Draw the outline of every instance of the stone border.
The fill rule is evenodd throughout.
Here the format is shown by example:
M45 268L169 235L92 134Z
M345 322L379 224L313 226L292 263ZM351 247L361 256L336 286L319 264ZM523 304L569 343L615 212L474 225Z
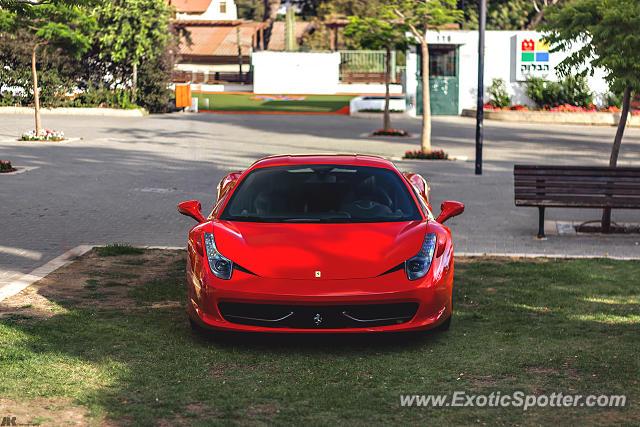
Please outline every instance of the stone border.
M146 110L141 108L124 110L126 109L102 108L79 108L66 107L62 108L41 108L41 114L46 115L59 115L82 116L124 117L142 117L149 114ZM33 108L27 107L0 107L0 114L34 114Z
M14 166L14 170L10 172L2 173L0 173L0 177L2 175L15 175L27 172L31 170L34 170L40 167L39 166L23 167L18 167Z
M480 252L462 252L460 253L454 253L454 257L491 257L526 258L538 258L561 259L602 259L625 260L625 261L632 260L640 260L640 257L614 256L608 254L598 255L566 255L562 254L528 253L502 253Z
M64 253L58 257L39 267L27 274L23 274L17 279L9 283L8 285L0 287L0 301L1 301L20 292L32 284L45 277L52 272L74 260L76 258L86 253L93 248L93 246L87 245L80 245Z
M93 249L105 245L79 245L41 266L29 273L20 275L20 277L3 286L0 283L0 301L12 296L20 292L32 284L40 280L56 270L68 264ZM133 246L138 248L147 249L176 250L186 249L186 246L182 247L162 246Z
M484 110L484 118L491 120L510 122L557 124L600 126L617 126L622 113L597 112L562 112L540 111L522 111L500 110ZM627 127L640 127L640 116L629 115L627 123ZM465 117L476 117L476 109L463 109L461 115Z

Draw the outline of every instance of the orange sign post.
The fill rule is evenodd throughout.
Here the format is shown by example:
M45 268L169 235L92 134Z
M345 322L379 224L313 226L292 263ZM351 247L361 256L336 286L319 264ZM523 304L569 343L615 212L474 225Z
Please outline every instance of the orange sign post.
M175 84L175 93L176 107L181 108L190 107L192 102L192 97L191 88L190 84Z

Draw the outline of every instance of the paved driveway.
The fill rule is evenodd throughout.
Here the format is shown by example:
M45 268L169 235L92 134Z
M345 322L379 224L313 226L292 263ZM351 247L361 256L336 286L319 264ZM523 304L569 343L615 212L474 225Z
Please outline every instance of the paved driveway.
M175 206L180 200L199 199L207 210L213 203L217 183L228 171L246 168L254 159L270 154L320 152L355 152L400 157L405 150L417 148L418 138L369 138L365 134L380 126L380 120L339 116L239 115L175 114L140 118L62 117L44 116L46 128L63 129L72 140L64 143L17 142L14 137L33 126L31 116L0 116L0 159L11 159L16 166L34 168L22 174L0 176L0 285L16 274L27 272L79 244L100 244L123 242L139 245L183 245L192 220L177 214ZM473 175L475 121L468 118L447 117L434 119L434 148L443 148L455 156L469 156L470 162L397 162L402 170L418 171L431 181L434 208L447 198L466 202L467 212L449 223L455 235L457 252L533 253L579 255L592 254L640 257L640 237L550 236L545 242L534 239L537 229L537 209L513 207L513 163L606 164L615 128L486 123L485 174L480 177ZM640 165L640 130L629 129L623 141L620 165ZM598 219L600 213L595 210L549 209L548 220ZM614 220L640 222L640 211L615 211ZM421 124L417 119L395 120L394 126L406 128L417 135Z

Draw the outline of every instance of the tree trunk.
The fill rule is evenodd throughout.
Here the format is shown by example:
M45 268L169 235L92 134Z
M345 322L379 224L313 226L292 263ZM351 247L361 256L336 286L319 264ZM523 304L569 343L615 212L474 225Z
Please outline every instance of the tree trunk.
M610 157L609 167L616 167L620 148L630 108L631 86L627 86L625 89L623 99L623 107L621 113L620 121L619 122ZM611 208L604 208L601 223L602 231L606 233L611 232Z
M385 85L385 102L383 120L383 129L391 129L390 113L389 109L390 99L390 86L391 64L391 49L389 43L386 46L386 52Z
M40 113L39 96L39 92L37 75L36 62L36 55L39 44L35 44L32 53L32 72L33 78L34 98L35 120L35 127L36 135L39 136L42 134L42 130Z
M132 87L132 101L135 105L136 102L137 94L137 87L138 71L138 67L137 63L133 63Z
M422 91L423 117L421 139L421 149L423 153L431 153L431 120L430 97L429 74L429 57L428 46L426 42L426 35L421 43L422 55Z
M264 49L267 50L272 31L273 25L275 21L277 16L277 12L280 7L281 1L279 0L263 0L264 8L263 22L267 24L264 30Z

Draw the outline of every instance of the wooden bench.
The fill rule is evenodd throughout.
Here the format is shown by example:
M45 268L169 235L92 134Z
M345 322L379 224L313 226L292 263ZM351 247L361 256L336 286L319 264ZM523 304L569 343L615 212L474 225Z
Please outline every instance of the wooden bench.
M526 165L514 165L514 189L516 206L533 206L539 208L539 225L538 238L544 238L544 215L546 207L597 208L611 208L640 209L640 167L623 167L561 166Z

